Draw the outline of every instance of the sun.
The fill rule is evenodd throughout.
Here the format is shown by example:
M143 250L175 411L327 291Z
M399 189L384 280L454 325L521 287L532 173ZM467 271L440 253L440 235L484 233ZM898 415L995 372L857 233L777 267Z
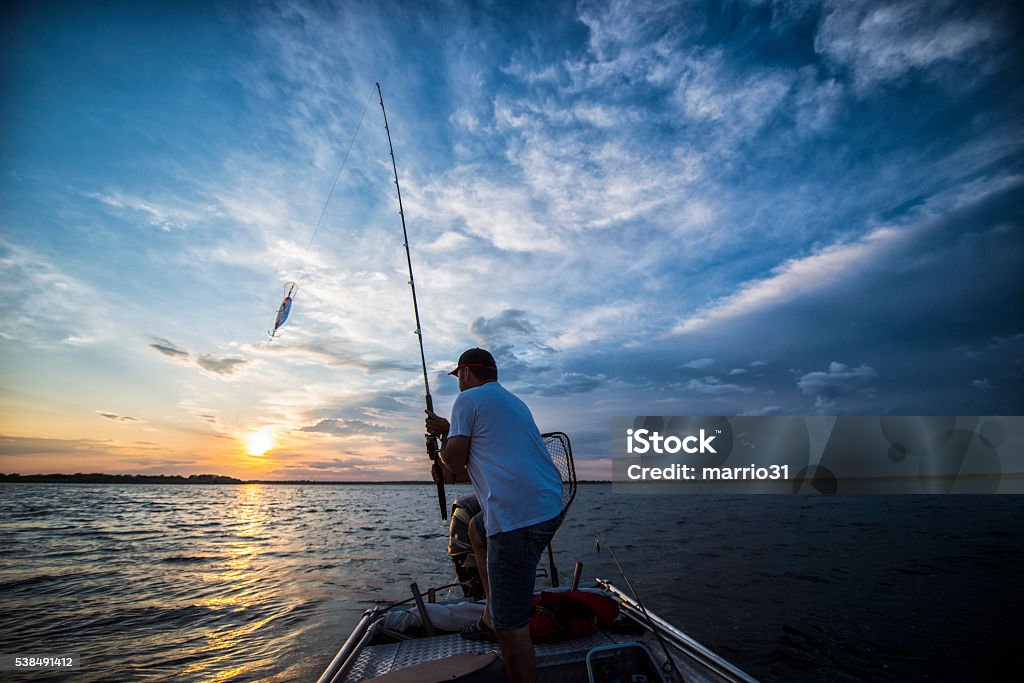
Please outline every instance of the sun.
M250 435L247 440L247 448L249 455L256 456L262 455L275 446L273 437L270 431L264 429Z

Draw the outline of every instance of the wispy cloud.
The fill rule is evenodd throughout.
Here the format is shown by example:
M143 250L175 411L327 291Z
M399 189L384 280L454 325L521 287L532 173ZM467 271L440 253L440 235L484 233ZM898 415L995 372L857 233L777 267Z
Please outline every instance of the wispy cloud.
M976 66L999 56L992 39L1003 34L995 16L971 5L947 0L907 0L882 4L864 1L833 0L826 3L826 13L815 40L815 49L826 56L835 65L852 69L857 87L864 88L876 83L897 80L913 71L938 79L944 69L964 69L969 65Z
M4 323L0 329L0 340L15 340L32 345L49 346L64 344L75 346L91 345L101 340L109 340L116 336L111 323L112 300L121 298L104 293L80 278L74 276L33 249L9 242L3 239L0 244L0 310Z
M822 412L837 409L836 399L858 392L870 391L872 383L878 378L878 373L870 366L863 364L855 368L833 361L825 371L815 371L804 374L798 378L797 385L803 394L816 397L816 407Z
M705 394L717 395L735 393L749 393L754 390L749 387L744 387L731 383L727 383L720 379L712 376L706 376L702 378L689 380L686 385L686 390Z
M534 395L550 397L559 397L587 393L604 386L608 383L608 379L602 375L592 376L576 372L564 372L562 373L545 373L539 382L530 381L516 384L516 389L526 395Z
M209 353L201 355L195 359L195 363L201 368L206 371L217 375L226 376L232 375L251 362L241 356L227 356L219 357Z
M162 354L175 360L184 361L190 360L191 356L189 352L179 348L171 341L164 339L156 339L149 346Z
M86 192L85 196L93 198L108 206L125 212L129 215L141 215L147 225L154 226L165 232L190 228L198 223L208 223L216 211L212 206L192 206L190 200L179 197L174 197L165 202L152 200L123 194L115 189L102 193Z
M251 352L301 365L324 366L334 368L349 368L361 370L368 374L387 372L413 372L417 365L407 361L390 358L380 358L353 349L351 344L339 341L308 341L310 342L286 343L265 346L250 347Z
M156 339L149 346L163 355L177 362L187 365L196 367L213 376L224 377L230 377L249 365L251 361L241 356L235 355L220 356L210 353L205 353L193 358L192 354L166 339Z
M330 434L340 436L358 436L389 431L391 428L378 424L373 424L357 419L335 419L321 419L317 424L301 428L300 431Z
M777 415L781 413L782 409L780 406L772 405L746 410L738 414L745 416L764 416Z
M125 422L140 422L139 419L131 416L121 415L114 413L97 411L97 414L109 420Z

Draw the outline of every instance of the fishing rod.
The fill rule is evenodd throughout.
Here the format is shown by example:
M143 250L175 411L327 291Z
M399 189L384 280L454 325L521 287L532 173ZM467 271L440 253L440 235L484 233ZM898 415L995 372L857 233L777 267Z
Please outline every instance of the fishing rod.
M425 391L425 402L427 411L433 412L432 398L430 392L423 342L423 338L418 309L409 242L404 215L394 152L379 82L376 82L377 88L387 136L392 163L401 220L403 235L409 273L409 284L411 288L416 327L415 333L418 337ZM424 434L426 449L433 466L441 467L439 460L440 449L437 435ZM438 477L437 485L437 494L442 520L447 520L447 504L443 477Z
M670 652L660 630L643 605L638 594L627 577L625 572L615 555L610 544L606 542L604 544L632 595L641 612L658 641L666 658L664 669L675 681L682 676L681 672ZM600 553L602 540L595 537L595 551Z

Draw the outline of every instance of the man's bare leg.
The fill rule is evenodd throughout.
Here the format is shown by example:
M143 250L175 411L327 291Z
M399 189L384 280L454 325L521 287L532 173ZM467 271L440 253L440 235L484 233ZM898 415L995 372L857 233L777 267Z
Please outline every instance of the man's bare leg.
M512 683L536 683L536 667L535 654L527 625L520 628L508 630L504 629L495 629L508 679ZM485 624L494 628L490 613L490 589L487 568L487 544L478 536L476 524L470 523L470 537L478 569L485 594L485 610L482 618Z
M483 587L485 595L485 607L482 619L487 625L493 628L493 624L490 613L490 599L489 580L487 568L487 547L485 541L479 537L474 517L469 526L469 534L475 557L478 571ZM482 516L483 512L477 514Z
M503 662L506 669L507 678L510 683L536 683L536 666L535 653L529 631L529 625L515 629L495 629L501 650Z

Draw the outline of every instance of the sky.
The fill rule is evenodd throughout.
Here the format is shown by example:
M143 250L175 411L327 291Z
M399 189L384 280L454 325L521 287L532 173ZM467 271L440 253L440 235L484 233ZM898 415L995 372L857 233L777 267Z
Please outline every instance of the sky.
M375 82L380 82L391 129L411 247L431 390L438 413L448 413L458 388L448 371L465 348L480 345L495 353L502 383L528 402L541 430L569 433L581 478L610 479L610 417L617 415L1015 415L1024 414L1024 94L1020 7L1011 2L750 0L731 2L7 2L0 23L0 312L0 472L212 473L259 479L403 480L429 477L422 437L423 386L396 192ZM272 343L267 338L287 281L299 284L289 323Z

